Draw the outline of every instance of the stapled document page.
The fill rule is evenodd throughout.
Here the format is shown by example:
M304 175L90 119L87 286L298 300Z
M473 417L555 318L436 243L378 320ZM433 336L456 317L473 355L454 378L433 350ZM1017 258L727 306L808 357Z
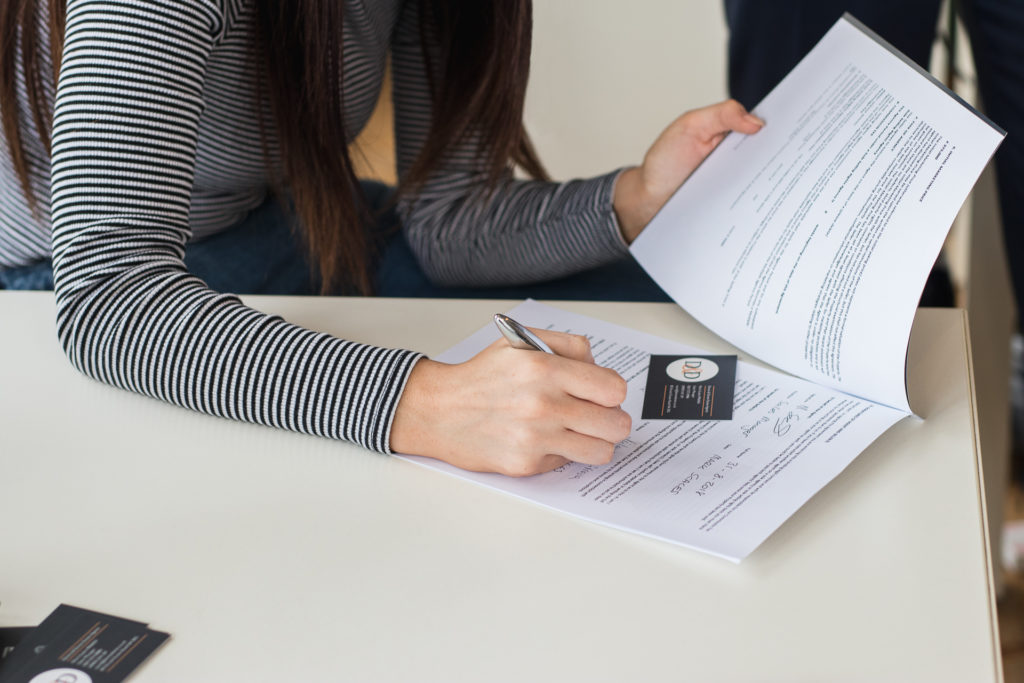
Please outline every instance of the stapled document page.
M689 313L728 341L770 364L812 381L906 410L905 357L915 311L922 288L956 213L1005 134L850 17L844 17L754 110L767 124L755 135L730 134L683 185L631 246L633 255L660 286Z
M676 343L529 302L512 312L524 324L590 336L596 361L619 372L630 385L624 407L634 420L632 432L605 467L571 464L528 480L465 472L436 461L416 458L416 462L597 522L674 542L739 562L895 422L910 414L905 379L907 345L921 291L954 216L1005 134L850 16L842 18L796 68L754 109L767 123L756 135L730 134L673 196L632 245L632 254L671 297L704 325L739 348L797 377L740 362L736 365L731 420L724 415L713 386L701 392L678 387L649 402L647 416L696 415L702 419L642 419L648 367L696 373L684 354L701 354ZM467 360L498 336L490 326L438 358L449 363Z
M702 355L701 351L682 344L528 300L510 312L511 317L531 327L583 334L590 339L596 363L614 369L627 380L628 392L623 407L633 418L632 434L616 448L612 463L602 466L571 463L552 472L525 478L465 471L431 458L400 456L417 463L585 519L707 552L737 562L748 555L812 496L850 464L872 441L908 413L866 401L790 376L742 362L738 362L732 420L643 420L641 416L650 354ZM491 324L435 359L450 363L465 362L500 336Z

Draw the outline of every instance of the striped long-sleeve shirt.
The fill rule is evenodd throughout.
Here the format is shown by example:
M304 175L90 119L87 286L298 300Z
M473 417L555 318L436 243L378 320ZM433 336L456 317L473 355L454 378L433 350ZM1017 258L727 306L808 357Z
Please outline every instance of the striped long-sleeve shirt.
M244 306L235 295L214 292L185 269L183 258L185 242L229 228L264 199L269 183L258 121L269 121L269 104L257 101L249 38L255 26L253 6L245 0L69 0L59 84L47 81L49 50L41 49L44 92L54 101L52 157L48 157L29 116L22 117L38 210L33 217L6 153L0 160L0 267L18 266L51 256L54 262L58 337L75 367L98 380L211 414L348 440L388 453L390 425L405 382L420 354L353 343L302 328ZM589 180L558 183L507 180L486 200L477 199L484 173L471 142L451 152L415 200L400 207L407 237L427 273L438 282L467 285L507 284L562 275L617 258L626 252L612 211L613 174ZM431 108L414 0L345 0L343 88L347 131L354 136L364 125L378 97L388 54L392 57L398 173L410 167L429 130ZM270 161L276 165L276 144L270 131Z

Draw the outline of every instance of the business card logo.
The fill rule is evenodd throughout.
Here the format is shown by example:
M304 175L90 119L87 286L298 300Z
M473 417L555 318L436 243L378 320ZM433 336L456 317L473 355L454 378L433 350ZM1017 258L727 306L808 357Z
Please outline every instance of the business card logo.
M687 357L675 360L667 366L665 371L669 378L678 381L692 383L703 382L714 378L719 372L719 367L717 363L707 358L695 357Z
M67 668L49 670L41 673L31 679L29 683L91 683L92 679L88 674L79 670Z

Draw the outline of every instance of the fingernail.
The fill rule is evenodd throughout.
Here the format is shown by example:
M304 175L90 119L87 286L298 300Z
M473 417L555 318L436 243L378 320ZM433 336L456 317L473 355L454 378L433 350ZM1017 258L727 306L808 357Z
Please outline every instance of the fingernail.
M745 116L746 120L757 125L762 126L766 124L762 119L751 113L747 113Z

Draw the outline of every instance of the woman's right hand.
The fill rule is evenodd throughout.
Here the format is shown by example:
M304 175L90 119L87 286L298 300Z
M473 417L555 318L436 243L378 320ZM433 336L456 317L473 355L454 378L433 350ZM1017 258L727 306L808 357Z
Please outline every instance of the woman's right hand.
M514 349L502 338L465 363L450 365L421 359L413 369L397 409L391 431L391 449L396 452L433 457L467 470L496 472L513 476L526 476L551 470L569 461L600 465L610 462L616 444L629 435L632 419L619 407L626 395L626 383L615 371L595 365L586 337L533 329L558 355Z

